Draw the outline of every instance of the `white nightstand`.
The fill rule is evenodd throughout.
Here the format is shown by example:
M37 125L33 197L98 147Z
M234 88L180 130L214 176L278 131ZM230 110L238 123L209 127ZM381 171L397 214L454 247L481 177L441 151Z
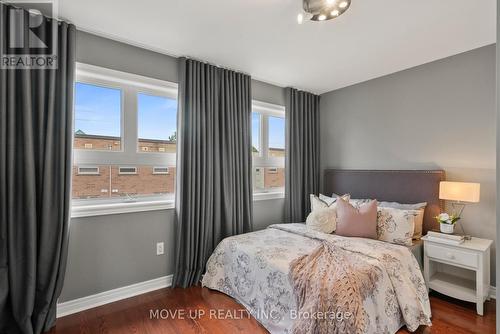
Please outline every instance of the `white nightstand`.
M428 240L426 237L423 237L424 243L424 275L428 288L457 299L476 303L477 314L483 315L483 307L484 301L488 298L490 286L490 248L492 244L492 240L473 238L459 245L450 245Z

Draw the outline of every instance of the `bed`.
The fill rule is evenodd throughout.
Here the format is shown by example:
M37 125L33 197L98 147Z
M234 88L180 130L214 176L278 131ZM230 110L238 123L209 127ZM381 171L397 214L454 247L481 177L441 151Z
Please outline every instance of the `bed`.
M421 271L422 246L418 241L409 247L361 238L350 238L313 231L304 224L280 224L270 226L266 229L224 239L217 247L208 262L202 285L222 292L236 299L271 333L331 332L342 333L394 333L405 324L411 332L421 325L430 325L430 304ZM397 201L401 203L428 202L424 218L424 232L434 227L433 218L439 212L442 204L438 197L439 182L444 179L444 171L387 171L325 170L323 193L349 193L356 198L374 198L384 201ZM346 282L343 276L350 277ZM350 285L349 281L358 282Z

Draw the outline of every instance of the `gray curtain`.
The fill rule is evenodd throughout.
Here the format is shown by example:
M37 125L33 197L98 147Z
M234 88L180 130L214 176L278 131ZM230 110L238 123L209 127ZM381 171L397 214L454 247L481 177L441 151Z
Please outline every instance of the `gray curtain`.
M174 279L174 286L186 287L197 283L204 271L206 262L216 246L223 238L252 230L251 125L251 80L249 76L190 59L180 58L179 63L179 88L177 173L176 196L176 259Z
M39 69L35 70L0 69L0 269L0 333L40 333L51 328L55 322L56 302L62 288L67 252L70 196L73 88L75 55L75 26L60 21L57 28L58 44L56 52L58 59L58 70ZM9 42L9 21L12 7L1 5L2 16L0 22L1 40L4 48ZM28 37L28 12L22 11L25 18L24 33ZM50 34L48 30L39 33Z
M319 190L319 174L320 170L319 163L319 105L320 97L310 93L291 88L286 88L286 149L285 168L286 172L285 183L285 211L286 221L292 223L304 222L307 215L310 211L310 205L309 194L318 194Z

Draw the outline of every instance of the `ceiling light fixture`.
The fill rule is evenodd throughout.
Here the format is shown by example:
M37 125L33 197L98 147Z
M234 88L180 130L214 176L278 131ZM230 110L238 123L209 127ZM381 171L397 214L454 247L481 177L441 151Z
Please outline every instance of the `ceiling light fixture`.
M34 9L28 9L29 14L30 14L34 16L41 16L42 14L40 10Z
M297 20L300 25L306 19L313 21L323 21L332 19L337 17L341 15L348 10L351 4L351 0L343 0L340 2L336 0L303 0L303 12L297 16Z

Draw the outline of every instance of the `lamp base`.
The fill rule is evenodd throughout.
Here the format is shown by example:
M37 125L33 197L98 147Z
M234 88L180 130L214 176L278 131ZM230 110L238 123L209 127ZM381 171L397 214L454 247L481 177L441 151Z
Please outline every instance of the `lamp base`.
M456 215L461 218L463 212L465 207L465 203L461 202L455 202L451 204L453 205L452 206ZM471 240L472 237L469 235L465 234L465 230L464 230L462 222L461 221L457 223L460 225L463 234L464 240ZM456 209L459 208L459 210Z

